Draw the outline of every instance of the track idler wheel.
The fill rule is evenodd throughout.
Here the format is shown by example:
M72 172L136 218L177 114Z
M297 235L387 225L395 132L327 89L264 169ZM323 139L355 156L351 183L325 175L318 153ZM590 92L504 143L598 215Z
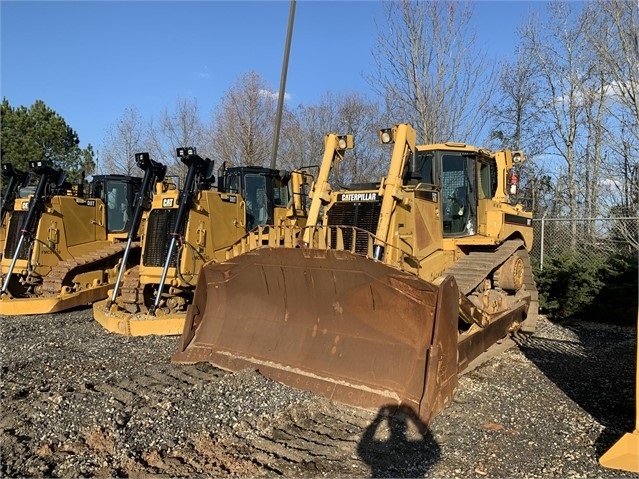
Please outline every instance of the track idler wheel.
M504 263L496 270L493 277L494 279L495 286L507 291L517 292L524 286L525 266L524 261L520 253L517 252Z

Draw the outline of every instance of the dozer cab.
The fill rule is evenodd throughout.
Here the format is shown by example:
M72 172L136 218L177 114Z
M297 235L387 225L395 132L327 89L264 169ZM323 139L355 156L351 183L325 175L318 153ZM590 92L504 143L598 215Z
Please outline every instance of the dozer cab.
M72 185L65 181L65 174L44 161L30 161L31 173L39 179L27 197L15 199L7 230L1 267L0 315L22 315L51 313L89 304L106 297L108 289L113 287L129 236L137 236L137 215L132 206L141 192L142 178L122 175L93 175L87 196L84 191L84 179L79 185ZM138 241L132 244L130 260L139 262L140 246Z
M130 336L151 335L178 335L182 333L187 308L191 302L200 269L205 262L225 259L225 250L255 227L274 228L290 224L304 224L306 217L305 187L309 182L307 173L301 170L290 172L258 167L240 167L226 168L224 164L218 169L217 190L211 188L216 180L213 175L213 162L198 155L195 148L178 148L177 155L187 167L185 183L181 191L173 184L166 183L154 193L150 210L145 215L141 260L138 265L125 273L110 292L109 299L93 304L94 317L107 331Z
M510 205L508 174L515 163L524 159L520 151L490 151L459 143L416 145L416 133L410 125L402 124L380 132L381 143L394 144L387 176L381 182L333 192L321 172L315 185L307 225L296 230L297 245L243 241L229 250L227 261L203 265L178 349L171 361L177 363L208 361L225 370L256 369L272 379L352 405L367 408L408 405L427 423L453 396L459 376L501 339L520 330L534 331L538 305L528 252L532 245L532 216L519 205ZM325 138L351 148L353 137L330 134ZM329 166L340 157L324 156Z
M2 198L0 222L0 260L2 259L4 251L4 247L8 224L15 204L15 200L19 195L19 189L27 187L30 179L30 173L14 168L9 162L2 165L2 173L8 181L7 186Z

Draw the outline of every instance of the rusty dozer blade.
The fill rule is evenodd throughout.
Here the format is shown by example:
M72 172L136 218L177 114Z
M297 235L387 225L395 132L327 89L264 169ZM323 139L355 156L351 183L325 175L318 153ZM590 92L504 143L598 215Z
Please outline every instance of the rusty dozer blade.
M233 371L252 368L279 382L357 407L374 408L389 404L404 404L413 408L425 422L442 409L452 396L457 382L457 333L459 292L453 276L441 279L438 284L431 284L377 262L344 251L283 248L262 248L221 263L207 263L201 270L193 303L189 308L179 350L172 358L173 363L192 363L208 361L221 368Z

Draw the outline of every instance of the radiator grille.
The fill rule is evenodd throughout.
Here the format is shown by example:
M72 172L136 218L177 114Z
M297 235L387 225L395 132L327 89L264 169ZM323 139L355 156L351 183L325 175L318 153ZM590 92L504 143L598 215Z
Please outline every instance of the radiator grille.
M376 234L381 207L381 202L378 201L374 202L339 202L334 204L328 212L328 224L331 226L354 226L368 231L373 234ZM356 238L355 252L361 254L366 254L368 246L367 239L364 235L358 234ZM352 249L352 230L343 229L344 247L347 249ZM331 247L336 248L336 237L331 238Z
M4 258L13 258L21 235L20 230L29 211L12 211L9 226L6 238L4 254ZM25 260L28 259L29 245L29 241L23 241L20 251L17 258ZM30 231L33 237L37 223L36 221Z
M143 255L143 264L146 266L164 266L170 243L170 238L168 235L174 223L178 209L156 209L151 211L147 223L146 237ZM175 268L177 255L177 248L174 248L173 254L171 259L170 266Z

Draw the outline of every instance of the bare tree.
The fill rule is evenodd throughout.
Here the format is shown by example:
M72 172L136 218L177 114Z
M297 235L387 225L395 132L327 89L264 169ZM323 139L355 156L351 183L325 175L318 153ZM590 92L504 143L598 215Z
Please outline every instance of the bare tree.
M605 71L607 75L601 94L607 98L607 108L604 115L613 123L604 130L608 138L608 160L602 167L607 180L606 186L610 194L608 206L613 213L622 216L635 215L639 206L639 188L637 171L639 163L639 87L639 4L635 1L613 0L597 0L591 7L591 27L589 31L589 39L595 53L595 60ZM635 234L629 234L629 240L636 241Z
M347 158L351 159L345 163L342 173L345 181L356 182L376 181L387 174L390 158L390 151L388 147L384 147L380 144L378 132L382 128L387 128L393 125L384 120L379 105L366 100L357 94L343 96L339 106L339 117L345 131L355 137L355 147L352 153Z
M517 55L516 60L503 63L499 77L499 95L491 116L491 139L495 140L497 148L525 149L528 155L534 155L544 150L540 144L539 117L539 111L537 103L540 88L535 77L534 65L529 62L523 55Z
M354 92L336 94L326 91L317 104L299 105L291 119L285 126L283 146L285 147L281 152L282 160L290 164L291 160L303 158L306 165L318 164L322 157L324 136L328 133L349 134L354 136L355 147L345 155L345 160L334 173L339 173L339 181L345 183L370 181L377 180L385 174L386 167L384 153L379 144L378 129L390 126L382 117L380 105L368 99L364 95Z
M275 119L277 94L267 86L261 76L252 71L243 75L239 79L228 91L215 111L213 125L211 130L212 142L214 146L214 159L225 161L230 165L250 165L269 166L273 140L273 132Z
M282 132L278 155L278 166L293 168L301 166L318 166L323 156L323 138L326 133L344 133L335 131L338 113L333 102L325 99L331 94L324 94L323 98L316 104L305 105L299 104L295 110L284 115L282 126Z
M386 23L380 30L373 55L377 66L375 73L368 78L372 87L387 102L387 107L395 118L394 123L407 122L413 124L424 142L461 141L477 143L485 139L489 108L495 91L496 81L495 69L481 50L476 47L474 34L469 25L472 13L471 3L449 0L416 2L409 0L385 2Z
M584 209L583 213L585 217L598 217L598 202L601 166L603 159L603 150L605 146L606 126L606 80L604 71L599 70L593 76L591 81L584 85L584 102L586 137L586 142L584 150L583 171L583 183L587 187L583 189ZM596 69L598 65L594 63Z
M504 149L523 150L528 158L533 158L544 150L538 104L539 86L536 81L534 67L523 55L518 55L514 61L504 62L501 68L498 102L494 106L491 118L492 127L491 134L491 146L495 149ZM513 199L531 209L536 216L548 207L544 201L551 188L548 174L541 165L528 161L517 166L516 170L520 184L517 193Z
M541 120L547 133L544 137L548 145L546 153L560 157L564 163L563 173L568 212L571 219L577 218L579 193L578 167L584 159L585 132L582 127L586 123L584 93L584 87L593 76L587 57L588 53L585 41L585 16L574 10L572 5L559 2L549 4L549 14L546 21L541 22L534 18L526 25L522 26L523 47L521 52L534 66L540 90L538 100ZM576 222L572 222L573 239L576 235Z
M136 106L131 106L126 108L122 116L112 125L107 130L106 136L103 141L102 164L98 166L101 173L113 174L136 175L139 171L136 165L134 155L144 151L145 135L145 127Z
M636 1L618 0L596 0L596 8L592 9L593 14L598 14L599 21L591 31L591 41L595 48L599 59L610 73L612 81L609 87L617 102L627 114L619 117L620 122L626 127L626 131L639 140L639 5Z
M149 128L150 132L147 144L149 149L156 158L166 164L168 173L179 176L183 179L186 173L186 168L176 156L176 149L182 147L195 147L200 155L204 157L210 153L211 149L206 133L206 128L200 117L196 98L177 98L175 109L171 112L166 108L161 114L156 125L152 120Z

